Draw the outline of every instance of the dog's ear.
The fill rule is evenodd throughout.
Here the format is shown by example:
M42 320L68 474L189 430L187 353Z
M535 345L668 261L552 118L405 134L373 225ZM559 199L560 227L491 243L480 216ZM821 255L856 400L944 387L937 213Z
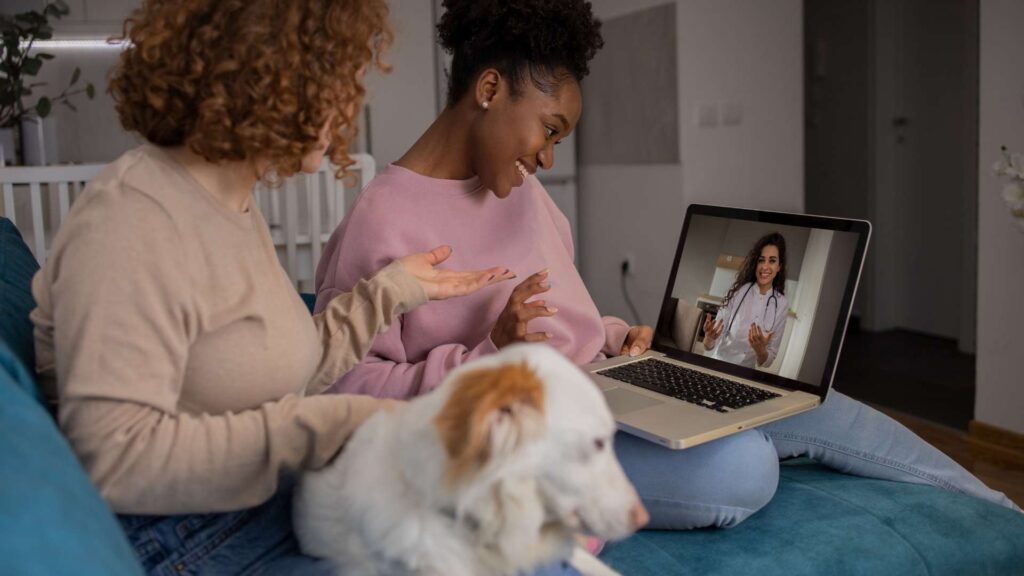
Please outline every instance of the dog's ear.
M492 460L510 454L526 440L536 437L543 431L544 391L543 384L525 362L467 372L455 383L455 387L435 421L441 440L449 459L447 474L448 481L454 483L467 474L479 470Z

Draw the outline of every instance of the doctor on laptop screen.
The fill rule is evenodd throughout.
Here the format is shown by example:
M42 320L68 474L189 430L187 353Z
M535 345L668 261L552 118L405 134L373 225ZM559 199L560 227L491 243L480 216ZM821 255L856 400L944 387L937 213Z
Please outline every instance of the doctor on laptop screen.
M656 338L679 349L807 383L821 382L859 236L854 233L701 215L695 215L692 220L669 305L674 308L671 323L659 327Z
M704 332L703 344L707 353L719 359L753 368L771 365L778 353L789 308L785 294L786 264L786 239L776 231L759 238L746 257L716 316L706 315L703 326Z

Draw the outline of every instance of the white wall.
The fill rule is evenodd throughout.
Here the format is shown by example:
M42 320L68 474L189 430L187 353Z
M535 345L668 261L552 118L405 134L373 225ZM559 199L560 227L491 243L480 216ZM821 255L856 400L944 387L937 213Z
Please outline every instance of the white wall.
M379 170L401 157L434 120L438 109L435 66L433 6L429 0L388 0L396 40L384 59L393 67L389 74L374 72L367 77L367 104L370 111L370 151L377 161Z
M977 377L975 420L1024 434L1024 365L1020 360L1024 349L1019 328L1024 325L1024 234L1012 221L1000 195L1001 183L991 172L991 166L998 157L1000 145L1005 145L1015 152L1024 152L1024 72L1020 57L1024 52L1024 36L1020 33L1024 19L1024 4L1018 0L981 0L980 32L979 231L978 276Z
M619 286L619 267L624 254L633 254L634 274L630 280L631 293L644 323L655 323L687 204L697 202L801 212L803 205L803 95L802 4L800 0L676 0L679 119L681 165L580 165L580 208L581 272L601 311L630 319ZM692 117L698 104L738 102L743 120L738 126L696 127ZM594 13L603 20L674 0L594 0ZM630 47L605 46L604 50L629 50Z

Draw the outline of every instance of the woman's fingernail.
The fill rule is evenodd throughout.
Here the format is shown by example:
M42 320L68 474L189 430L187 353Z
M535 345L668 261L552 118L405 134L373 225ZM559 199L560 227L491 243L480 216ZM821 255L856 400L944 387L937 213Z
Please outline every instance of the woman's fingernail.
M550 288L550 283L544 282L543 282L539 284L540 287L546 289Z
M551 314L557 313L559 309L556 307L547 307L548 312L553 313Z
M552 338L552 334L549 332L545 332L545 335L547 339L548 339Z
M495 275L493 274L488 277L487 281L492 281L495 277Z
M634 346L630 351L630 355L632 356L636 356L640 354L640 348L636 346Z

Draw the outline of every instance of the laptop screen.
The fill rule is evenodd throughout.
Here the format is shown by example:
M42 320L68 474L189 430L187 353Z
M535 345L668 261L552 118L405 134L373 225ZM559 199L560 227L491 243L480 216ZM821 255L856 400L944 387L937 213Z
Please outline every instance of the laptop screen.
M656 348L684 360L762 382L824 394L831 383L859 277L870 229L867 222L694 205L688 211L673 270L656 331Z

